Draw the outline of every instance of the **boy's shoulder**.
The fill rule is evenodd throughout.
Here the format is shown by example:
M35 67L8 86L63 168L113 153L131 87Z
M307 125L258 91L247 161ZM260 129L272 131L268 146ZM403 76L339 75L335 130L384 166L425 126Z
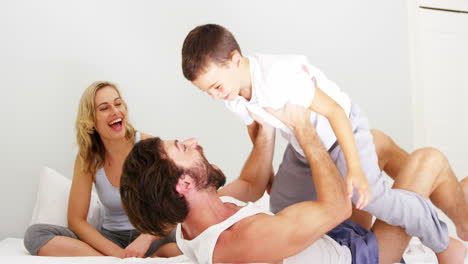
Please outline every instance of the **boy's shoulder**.
M276 67L289 66L293 65L300 64L307 62L307 57L303 55L295 54L267 54L257 53L247 57L254 59L261 67Z
M276 84L283 86L285 82L290 81L290 78L294 78L297 74L299 72L303 70L303 66L309 64L306 56L302 55L290 54L256 54L248 58L253 59L254 67L258 67L260 69L252 71L255 76L257 74L261 76L261 80L269 86Z

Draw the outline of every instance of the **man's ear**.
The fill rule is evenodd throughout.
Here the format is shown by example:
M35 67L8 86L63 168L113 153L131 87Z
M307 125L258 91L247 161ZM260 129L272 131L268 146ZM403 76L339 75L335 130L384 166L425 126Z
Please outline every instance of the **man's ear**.
M195 187L195 183L193 179L190 175L186 174L183 174L179 179L176 185L176 190L181 196L185 196L185 194L186 194Z

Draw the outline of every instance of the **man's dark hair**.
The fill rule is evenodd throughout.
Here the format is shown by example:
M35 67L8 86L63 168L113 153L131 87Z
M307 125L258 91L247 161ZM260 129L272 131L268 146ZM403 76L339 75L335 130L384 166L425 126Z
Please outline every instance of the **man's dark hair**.
M158 236L164 236L178 223L183 222L188 213L188 204L184 197L179 194L176 190L176 185L180 177L183 173L183 170L179 169L173 161L167 157L160 138L148 138L137 143L127 157L124 164L120 184L120 191L123 207L130 221L135 228L141 232Z
M190 81L194 81L205 70L209 63L215 62L218 65L224 65L230 58L232 52L236 50L241 54L241 50L236 40L230 31L220 25L212 24L198 26L191 31L190 31L184 41L182 51L182 68L185 78Z

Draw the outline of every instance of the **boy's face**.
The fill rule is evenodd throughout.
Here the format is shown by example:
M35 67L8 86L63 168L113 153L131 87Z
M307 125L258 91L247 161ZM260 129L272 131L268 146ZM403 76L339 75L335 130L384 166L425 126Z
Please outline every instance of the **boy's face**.
M230 61L225 65L221 65L214 63L210 63L206 69L206 71L200 74L192 83L204 92L206 93L214 99L228 100L232 100L236 99L239 94L241 83L242 78L240 69L238 65L234 61Z

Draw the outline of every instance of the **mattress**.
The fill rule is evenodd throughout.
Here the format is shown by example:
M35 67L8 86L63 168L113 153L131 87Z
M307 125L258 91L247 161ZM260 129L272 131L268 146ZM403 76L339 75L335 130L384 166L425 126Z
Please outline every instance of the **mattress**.
M29 264L53 264L57 263L64 264L163 264L167 263L190 264L195 264L185 256L181 256L170 258L159 258L155 259L147 258L146 259L136 258L121 259L113 257L43 257L31 256L26 250L23 245L23 240L16 238L7 238L0 242L0 264L8 263ZM431 250L421 244L418 239L412 239L409 246L404 255L405 263L416 264L422 264L437 263L435 255ZM468 264L468 259L465 259L465 264Z

